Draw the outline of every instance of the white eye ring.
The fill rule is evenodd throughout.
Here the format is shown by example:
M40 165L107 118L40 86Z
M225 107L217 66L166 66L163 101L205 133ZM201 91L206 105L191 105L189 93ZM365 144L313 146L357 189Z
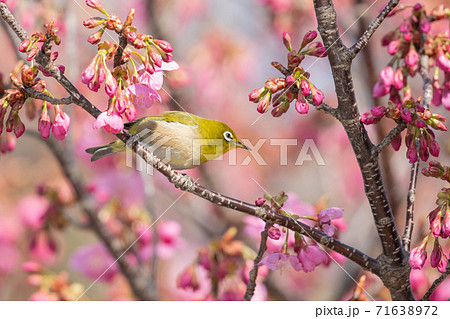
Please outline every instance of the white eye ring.
M223 135L225 139L225 140L229 142L233 140L233 136L231 132L227 131L226 130L223 134Z

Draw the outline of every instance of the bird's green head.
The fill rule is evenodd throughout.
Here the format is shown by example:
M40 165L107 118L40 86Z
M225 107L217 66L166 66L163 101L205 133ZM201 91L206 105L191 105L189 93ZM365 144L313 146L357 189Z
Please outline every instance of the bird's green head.
M223 147L223 154L217 154L220 156L232 149L237 148L243 148L249 150L251 149L240 141L232 129L227 125L219 121L213 120L207 120L200 123L202 134L202 138L207 139L211 139L222 143Z

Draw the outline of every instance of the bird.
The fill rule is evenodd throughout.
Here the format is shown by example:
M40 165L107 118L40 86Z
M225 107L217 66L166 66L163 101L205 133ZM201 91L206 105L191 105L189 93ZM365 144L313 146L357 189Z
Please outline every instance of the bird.
M166 164L170 165L174 170L182 170L196 167L210 160L220 156L235 148L251 149L239 140L234 132L229 126L222 122L215 120L204 118L187 112L179 111L168 111L161 114L140 118L124 124L124 127L131 136L130 140L135 141L137 139L145 144L152 153ZM91 161L95 161L106 156L132 149L119 139L110 143L86 149L87 153L92 154Z

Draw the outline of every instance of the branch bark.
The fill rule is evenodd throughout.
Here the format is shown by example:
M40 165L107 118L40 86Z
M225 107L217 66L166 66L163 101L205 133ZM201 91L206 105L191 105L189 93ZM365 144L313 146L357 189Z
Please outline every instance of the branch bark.
M360 120L360 116L355 97L351 71L351 65L354 53L345 47L341 41L336 19L336 13L331 0L315 0L314 4L318 25L318 29L321 35L328 54L328 58L331 66L338 103L338 118L344 127L357 159L363 178L365 190L383 249L383 253L378 259L382 265L380 277L390 292L393 300L414 300L409 280L409 266L407 262L407 257L403 249L402 244L384 188L377 156L372 155L373 146ZM367 41L375 30L368 32Z
M246 292L244 296L244 301L250 301L254 294L254 293L256 286L256 281L260 262L263 257L264 254L267 249L267 243L268 231L270 226L271 225L266 223L264 230L261 233L261 239L259 249L257 255L254 260L254 265L249 275L249 283L248 281Z
M450 274L450 257L447 264L446 272L442 274L441 274L439 278L435 280L431 286L421 299L421 301L429 301L429 300L431 296L437 288Z

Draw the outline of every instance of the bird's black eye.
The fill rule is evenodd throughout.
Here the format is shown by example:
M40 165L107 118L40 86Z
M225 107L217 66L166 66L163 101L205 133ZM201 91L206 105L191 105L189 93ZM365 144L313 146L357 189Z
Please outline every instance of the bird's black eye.
M231 132L227 131L226 130L223 134L223 135L225 139L225 140L229 142L233 140L233 136Z

